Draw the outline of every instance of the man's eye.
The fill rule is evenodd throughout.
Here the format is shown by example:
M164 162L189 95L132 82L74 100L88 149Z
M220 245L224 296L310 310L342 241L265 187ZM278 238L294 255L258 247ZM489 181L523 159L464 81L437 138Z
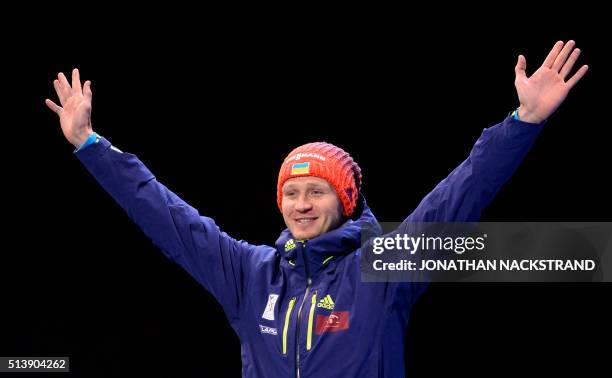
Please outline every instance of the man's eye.
M314 195L319 195L323 194L323 192L318 190L313 190L312 193Z
M290 192L286 192L285 195L288 196L294 196L295 194L295 192L291 191Z

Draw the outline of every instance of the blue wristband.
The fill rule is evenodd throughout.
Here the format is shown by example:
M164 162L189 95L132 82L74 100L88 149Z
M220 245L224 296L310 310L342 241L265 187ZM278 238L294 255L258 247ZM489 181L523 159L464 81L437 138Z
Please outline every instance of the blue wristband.
M98 134L95 132L93 132L82 145L77 148L74 152L75 153L79 151L84 149L90 145L96 142L98 138Z

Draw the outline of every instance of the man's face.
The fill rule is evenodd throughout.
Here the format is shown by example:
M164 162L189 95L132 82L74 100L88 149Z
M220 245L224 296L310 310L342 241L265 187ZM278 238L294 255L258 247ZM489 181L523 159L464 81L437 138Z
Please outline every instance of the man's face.
M340 225L342 218L342 204L337 194L333 188L326 180L316 177L298 177L287 180L282 187L282 211L284 220L287 226L295 238L301 240L311 239L335 228Z

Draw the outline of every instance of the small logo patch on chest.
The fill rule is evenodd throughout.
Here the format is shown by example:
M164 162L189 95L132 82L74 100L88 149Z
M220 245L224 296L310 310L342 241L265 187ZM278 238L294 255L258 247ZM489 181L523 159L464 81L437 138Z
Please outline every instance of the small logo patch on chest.
M349 311L333 311L330 316L317 315L316 324L316 334L320 335L326 332L335 332L345 330L349 328Z
M277 329L275 328L262 325L259 325L261 333L264 334L277 335Z
M329 294L322 298L317 305L317 307L332 310L334 309L335 304L330 295Z
M273 321L274 319L274 308L278 298L278 294L269 294L269 296L267 304L262 316L263 319L265 319Z

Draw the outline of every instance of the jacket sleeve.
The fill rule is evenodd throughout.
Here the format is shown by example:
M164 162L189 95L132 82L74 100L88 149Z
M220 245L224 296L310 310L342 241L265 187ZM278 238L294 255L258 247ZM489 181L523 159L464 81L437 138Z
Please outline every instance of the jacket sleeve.
M200 216L198 212L159 182L147 168L135 155L122 152L113 146L103 137L99 141L76 153L78 158L99 183L127 213L130 218L141 228L149 239L169 258L184 268L220 302L230 320L238 317L243 290L248 274L248 260L254 247L243 241L236 241L220 230L211 218Z
M491 202L495 195L516 170L534 143L544 124L532 124L519 121L509 116L502 122L484 130L473 147L468 157L431 191L405 220L394 233L414 233L415 227L421 227L410 222L475 222L479 220L482 210ZM428 285L428 281L422 282L405 283L398 285L399 299L408 301L407 308L424 292Z
M472 149L467 159L458 166L427 195L413 212L407 217L406 222L473 222L479 220L482 210L489 204L505 182L510 178L530 149L542 128L544 124L530 124L507 117L503 122L484 130Z

